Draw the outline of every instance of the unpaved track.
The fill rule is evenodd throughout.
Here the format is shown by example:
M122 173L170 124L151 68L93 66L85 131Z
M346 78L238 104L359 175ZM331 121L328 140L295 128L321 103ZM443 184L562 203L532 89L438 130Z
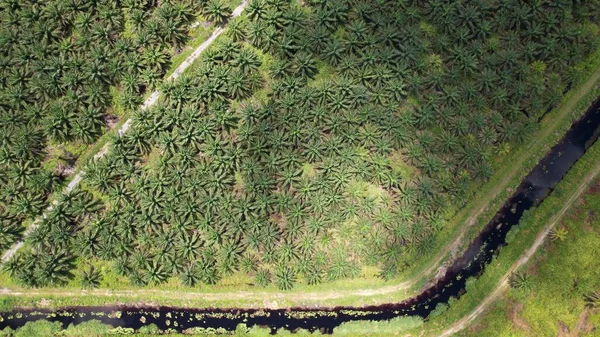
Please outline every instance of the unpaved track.
M181 76L186 69L200 56L202 52L212 44L224 31L224 26L215 28L209 38L194 50L194 52L187 57L166 80L171 81L176 79ZM7 262L23 245L23 240L38 227L41 220L47 217L47 215L53 208L57 201L53 201L51 205L47 208L43 214L34 220L24 233L22 240L17 242L6 251L0 262ZM74 189L82 180L85 172L80 169L62 193L66 194ZM160 91L154 91L143 103L140 108L146 110L155 104L160 96ZM247 4L247 0L244 0L240 5L233 10L231 17L233 19L241 14ZM127 119L118 131L119 136L122 137L130 127L132 123L132 119ZM99 152L94 155L95 159L101 158L107 153L110 144L108 143L103 146Z
M513 272L520 267L526 264L537 251L544 242L546 238L554 226L559 223L564 215L589 187L590 182L597 176L600 171L600 164L595 169L586 176L572 196L568 199L559 212L552 217L544 229L537 235L536 239L530 248L520 256L518 260L512 265L508 271L500 280L494 291L490 294L477 306L475 310L465 316L441 333L438 337L443 337L450 336L464 329L470 324L498 298L508 286L508 279Z

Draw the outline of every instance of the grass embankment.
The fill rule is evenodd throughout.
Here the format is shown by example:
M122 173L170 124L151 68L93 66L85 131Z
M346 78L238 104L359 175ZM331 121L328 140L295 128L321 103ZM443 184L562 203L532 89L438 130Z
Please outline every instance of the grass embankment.
M569 331L573 335L587 335L596 327L600 326L600 311L585 308L583 297L585 293L600 289L600 260L598 259L600 246L600 181L596 180L595 185L573 206L560 224L568 233L564 241L557 240L546 244L544 248L524 270L531 276L531 286L526 289L510 289L490 309L480 320L459 335L466 336L557 336L561 332Z
M451 219L439 236L441 250L435 257L425 256L420 260L415 260L408 277L418 277L420 286L428 281L435 273L439 264L451 257L452 252L461 252L488 222L520 183L523 177L545 156L549 149L561 139L573 122L584 114L589 106L599 94L600 78L600 49L580 65L580 74L574 82L572 88L562 99L559 105L553 109L541 120L535 133L523 144L510 150L508 154L501 156L497 156L493 163L494 173L487 183L472 186L469 193L470 199L461 209L450 209Z
M496 290L513 265L532 244L540 233L549 225L559 226L559 222L564 214L569 214L569 219L563 223L570 231L569 240L580 237L582 229L576 226L575 208L570 207L579 199L572 197L586 190L595 173L597 179L597 173L600 166L600 143L596 143L588 151L573 167L566 176L557 186L553 193L538 207L526 213L519 224L513 228L507 237L509 245L500 250L499 255L487 266L483 275L478 279L472 279L467 282L467 293L458 300L451 301L448 309L442 309L427 322L421 330L411 332L431 336L436 336L449 326L470 313L488 296ZM598 278L593 275L586 276L583 272L599 262L594 260L596 255L591 251L580 250L585 246L580 247L571 252L579 255L574 257L563 256L562 258L580 265L572 268L564 268L563 273L556 269L557 264L540 267L547 269L536 271L537 275L533 278L532 289L536 289L537 285L541 286L540 290L547 289L552 289L550 284L563 281L565 277L573 279L575 271L582 272L582 286L591 287L600 285ZM566 242L546 244L543 248L543 252L537 252L534 256L536 261L547 255L549 251L556 250L564 252L568 252L578 245ZM568 293L572 283L562 284L562 295L556 294L547 294L557 300ZM528 294L515 292L515 296L535 301L533 292ZM557 306L547 303L546 312L551 312ZM543 307L545 303L538 303L537 309ZM582 297L573 300L582 302ZM568 311L567 307L563 308L562 312ZM595 203L588 206L594 208ZM537 270L529 264L532 270ZM585 290L579 289L580 293Z
M248 328L241 323L234 332L228 334L225 330L196 328L187 330L183 333L178 333L174 331L161 331L154 325L145 326L138 331L128 328L115 328L96 320L89 321L76 325L69 325L66 329L62 329L60 323L41 320L27 323L22 327L15 330L8 328L0 331L0 336L21 337L71 336L85 336L89 337L96 336L133 335L140 337L151 336L166 334L173 337L184 336L230 335L242 337L265 337L272 336L269 329L258 327ZM334 336L388 336L392 330L395 334L423 325L422 320L415 318L401 318L379 323L375 326L371 324L364 325L360 322L345 323L335 330ZM291 332L283 329L276 332L278 336L322 336L319 331L312 332L301 330Z

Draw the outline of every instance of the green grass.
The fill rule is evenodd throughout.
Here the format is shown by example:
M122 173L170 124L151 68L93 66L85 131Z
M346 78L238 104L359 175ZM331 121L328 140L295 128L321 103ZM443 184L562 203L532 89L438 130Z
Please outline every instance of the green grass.
M422 328L411 331L412 333L433 336L472 311L489 294L498 286L498 282L507 272L511 266L525 250L529 248L537 235L549 222L556 213L575 192L581 183L581 178L600 165L600 144L596 143L588 151L573 167L565 177L557 186L555 190L541 205L525 214L518 226L514 227L507 237L509 245L500 250L500 255L488 265L483 275L478 279L470 279L467 283L467 293L458 300L452 300L448 310L437 316L430 319ZM560 293L548 294L548 298L566 295L572 283L564 284L564 278L574 277L576 273L591 269L592 263L597 265L596 255L582 247L575 250L581 258L580 265L566 272L567 265L557 269L555 264L548 269L550 273L540 271L534 278L533 289L542 284L547 283L546 289L551 289L550 284L560 285L562 280L562 289ZM576 209L572 207L567 213L568 220L563 220L569 229L569 240L576 241L578 228L572 224L577 223ZM548 254L548 251L565 249L565 254L568 250L569 242L551 243L536 254L533 263ZM589 280L582 283L585 287L592 288L600 286L600 280L595 273L591 276L580 276ZM558 305L546 303L547 316L557 313L552 311ZM600 238L587 238L589 244L597 246ZM576 265L577 257L564 256L562 260L567 259ZM582 302L581 297L574 296L572 303ZM594 209L599 203L599 199L589 205ZM531 295L519 294L515 291L515 296L523 298ZM542 303L535 308L544 308ZM571 247L578 246L571 243ZM559 275L559 271L566 274ZM535 301L534 296L529 299Z
M581 314L585 311L583 296L587 292L600 290L600 261L598 257L598 247L600 247L600 223L597 212L600 208L600 198L597 180L595 193L590 193L580 200L579 204L571 209L569 215L561 223L568 231L566 240L549 242L532 263L528 265L527 271L532 277L532 290L509 290L480 321L468 330L462 333L463 336L504 336L508 335L521 336L531 335L538 336L557 336L562 324L571 331L575 331ZM587 322L596 328L600 323L600 312L591 309ZM511 320L511 314L514 310L522 321L521 326L514 325Z
M191 335L202 336L220 334L220 331L213 329L194 328L188 329L182 334L171 331L161 331L153 324L144 327L134 333L133 329L123 328L114 328L97 320L92 320L76 325L71 324L65 329L61 329L60 323L41 320L27 323L16 331L9 328L0 331L0 336L22 337L63 336L102 336L119 335L152 336L163 333L172 336L187 336ZM334 336L359 336L370 337L396 335L400 333L424 325L421 318L406 318L402 317L383 322L368 321L362 322L347 322L334 329ZM270 336L270 329L258 327L247 328L244 324L240 324L235 331L226 335L254 337L265 337ZM277 332L277 336L318 336L322 335L319 331L311 332L302 329L292 332L281 328Z

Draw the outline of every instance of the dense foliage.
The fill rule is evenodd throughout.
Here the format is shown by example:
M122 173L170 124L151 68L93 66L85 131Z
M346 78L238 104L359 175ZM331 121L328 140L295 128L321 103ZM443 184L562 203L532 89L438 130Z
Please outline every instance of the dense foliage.
M53 258L66 270L73 255L113 261L115 272L128 277L134 285L160 284L177 275L184 285L212 284L237 270L254 276L256 284L289 289L300 279L310 284L360 275L362 265L380 266L382 278L393 278L418 255L427 254L436 248L436 232L443 227L448 206L461 204L471 183L490 177L493 156L526 139L547 107L555 105L578 68L572 67L597 47L598 1L521 2L517 1L314 1L303 4L279 0L251 0L243 19L231 22L225 39L204 53L190 76L162 86L163 100L150 110L136 112L132 131L114 141L108 156L87 166L84 191L65 198L32 235L29 249L11 261L16 279L29 286L60 282L38 277L44 270L54 270Z
M75 0L27 1L8 0L0 2L0 219L0 249L4 249L19 237L22 223L25 219L39 213L45 206L47 196L70 171L70 167L77 158L63 144L87 144L96 140L116 117L110 107L115 99L123 109L136 109L141 102L143 93L159 84L170 63L171 55L183 47L188 37L187 31L199 8L197 2L186 0L161 1L159 6L155 1L138 0L124 1L89 1ZM117 87L119 95L112 95L110 87Z

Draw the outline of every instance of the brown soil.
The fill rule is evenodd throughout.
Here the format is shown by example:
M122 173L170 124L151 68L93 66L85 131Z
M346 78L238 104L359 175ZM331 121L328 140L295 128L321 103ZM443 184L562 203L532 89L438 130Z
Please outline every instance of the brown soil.
M118 116L109 114L105 114L104 116L104 120L108 129L111 130L117 125L119 119Z
M562 321L558 321L558 326L559 330L558 333L558 337L567 337L571 336L571 334L570 330L567 325L563 322Z
M597 195L595 194L600 194L600 178L599 180L595 180L593 184L591 185L590 190L590 194Z
M592 325L588 323L588 318L590 313L588 309L586 308L580 313L577 324L573 331L570 335L570 337L576 337L581 335L586 334L592 331L593 327Z
M591 210L587 212L585 216L585 220L583 223L583 228L586 232L590 233L594 231L594 229L592 225L592 223L594 223L596 219L596 211L592 210Z
M527 322L523 319L519 317L519 312L521 312L523 308L523 304L519 302L515 302L512 306L510 312L510 318L514 329L517 330L523 330L529 335L531 331L531 328Z
M59 162L55 170L55 175L60 177L65 178L73 174L74 172L74 167L71 165L65 165Z

